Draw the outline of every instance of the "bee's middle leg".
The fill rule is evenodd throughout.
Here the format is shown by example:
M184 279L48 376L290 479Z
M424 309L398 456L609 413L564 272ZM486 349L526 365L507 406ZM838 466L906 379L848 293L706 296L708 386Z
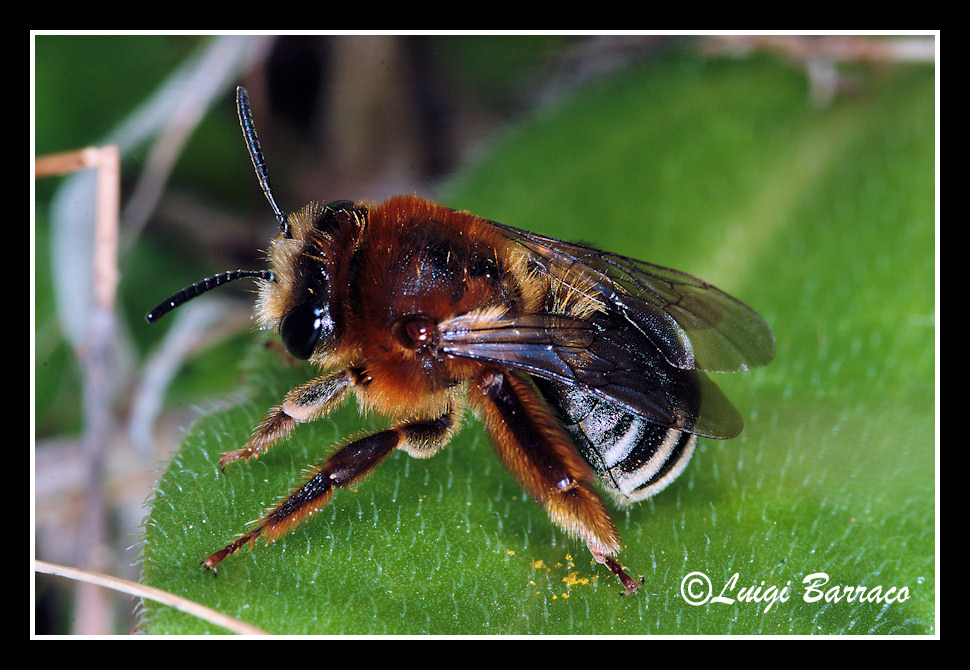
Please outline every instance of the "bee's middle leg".
M341 448L323 462L307 480L284 500L265 514L252 528L232 543L207 557L201 564L206 568L215 571L218 564L246 544L252 544L260 536L268 543L286 534L308 517L329 503L336 489L351 486L368 475L397 447L411 453L438 449L449 440L458 426L456 412L449 412L436 419L409 421L379 432L360 438Z

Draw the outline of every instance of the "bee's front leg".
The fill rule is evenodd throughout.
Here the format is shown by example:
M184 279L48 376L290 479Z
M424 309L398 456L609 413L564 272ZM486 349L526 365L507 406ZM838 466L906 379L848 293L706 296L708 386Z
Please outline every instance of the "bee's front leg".
M353 384L356 377L355 373L348 369L328 376L316 378L289 391L280 405L273 407L264 419L254 429L252 435L243 448L222 453L219 463L223 471L228 464L241 459L246 461L260 456L267 451L275 444L289 435L297 424L317 419L329 413L346 397L346 390Z

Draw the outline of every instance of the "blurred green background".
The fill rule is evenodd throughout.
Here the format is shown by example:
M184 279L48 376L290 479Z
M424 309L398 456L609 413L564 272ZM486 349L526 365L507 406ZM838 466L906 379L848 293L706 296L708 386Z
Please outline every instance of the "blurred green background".
M929 634L936 633L935 508L935 70L932 63L895 62L871 47L879 38L857 38L855 56L828 62L825 40L732 42L715 38L503 36L286 38L261 45L237 81L222 87L198 127L189 134L157 205L139 233L124 238L118 308L125 354L118 363L117 432L107 470L110 571L181 594L273 632L433 634ZM291 210L312 199L381 198L395 192L415 192L508 224L590 244L696 274L742 299L766 317L778 341L777 359L765 369L715 378L746 418L746 430L734 441L704 440L684 476L652 501L614 515L626 543L623 562L647 580L638 597L627 597L581 546L562 536L501 467L474 419L442 454L426 462L395 455L374 475L282 541L230 558L216 581L196 568L199 560L228 541L342 438L383 425L378 417L361 418L352 404L298 432L262 460L218 474L218 453L239 446L268 407L314 371L284 363L245 322L233 335L197 345L165 392L149 445L129 445L125 431L144 366L173 325L147 326L143 314L166 295L202 277L237 267L258 267L274 226L245 154L231 97L235 82L248 86L278 201ZM183 63L214 43L204 37L38 36L35 42L35 154L93 145L112 133ZM35 276L36 556L71 564L81 478L76 455L81 413L79 373L55 309L49 202L63 178L36 181ZM118 598L112 632L197 633L220 630L150 602L131 615L131 601ZM834 585L908 588L905 602L803 601L803 578L824 571ZM73 628L70 590L54 579L37 577L37 632L68 632ZM681 597L681 581L699 571L735 602L689 606ZM123 189L129 195L153 154L148 143L125 153ZM790 589L789 602L744 602L740 588ZM230 314L244 316L252 304L249 286L217 292L238 299Z

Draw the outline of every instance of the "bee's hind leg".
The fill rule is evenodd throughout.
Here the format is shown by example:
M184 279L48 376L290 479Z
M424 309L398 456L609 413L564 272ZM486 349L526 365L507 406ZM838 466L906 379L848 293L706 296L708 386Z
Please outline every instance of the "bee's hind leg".
M626 593L635 592L640 584L630 577L613 557L617 555L621 547L619 535L602 500L590 485L595 476L558 420L554 412L533 384L512 373L491 368L480 374L469 394L470 402L479 409L498 455L532 498L546 510L553 522L570 535L585 541L596 561L606 566L623 583Z

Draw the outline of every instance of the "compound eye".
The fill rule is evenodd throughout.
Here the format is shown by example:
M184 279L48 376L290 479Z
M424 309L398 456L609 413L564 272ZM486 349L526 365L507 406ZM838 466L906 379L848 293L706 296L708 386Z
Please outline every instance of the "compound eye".
M280 327L280 333L284 346L291 355L302 360L309 359L321 338L328 339L334 333L334 325L327 308L309 303L305 303L294 308L283 318Z

